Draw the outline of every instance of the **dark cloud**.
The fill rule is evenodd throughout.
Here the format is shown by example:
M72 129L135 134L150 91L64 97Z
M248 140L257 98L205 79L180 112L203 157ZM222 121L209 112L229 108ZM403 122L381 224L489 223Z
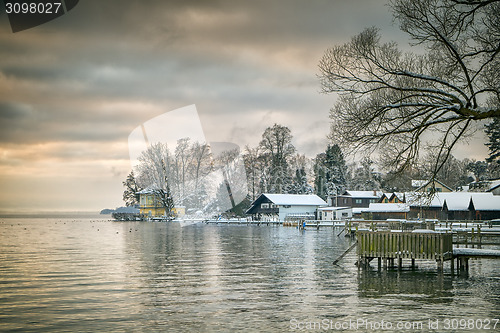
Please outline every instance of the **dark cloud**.
M209 141L229 141L241 145L257 145L265 128L277 123L290 127L299 152L313 156L324 149L328 132L328 111L335 99L318 93L317 64L324 51L332 45L345 42L368 26L379 26L385 39L406 42L406 38L391 22L391 15L383 0L329 0L177 1L83 0L66 15L38 27L13 34L10 30L6 15L0 15L0 165L25 164L32 158L62 161L95 160L95 167L85 165L87 170L105 176L122 174L129 167L122 164L128 153L126 144L128 135L139 124L165 112L191 104L197 105L204 130ZM121 165L107 165L105 174L99 167L112 160ZM121 193L114 193L108 197L121 197ZM57 171L64 166L57 164Z

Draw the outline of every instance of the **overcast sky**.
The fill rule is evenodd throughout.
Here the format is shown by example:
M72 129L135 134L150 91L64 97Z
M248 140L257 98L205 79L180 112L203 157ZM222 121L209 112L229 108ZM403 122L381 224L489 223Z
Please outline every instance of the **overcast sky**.
M48 23L22 32L12 33L4 10L0 17L0 211L97 211L122 205L122 182L130 170L127 139L131 131L142 123L165 112L196 103L206 138L210 141L224 141L253 146L257 145L265 128L277 122L291 129L298 152L312 157L326 148L329 123L328 115L335 96L320 94L317 64L327 47L347 41L366 27L380 27L384 40L395 40L407 47L406 36L393 24L390 11L384 0L222 1L174 1L82 0L71 12ZM457 157L485 158L487 150L478 140L457 150Z

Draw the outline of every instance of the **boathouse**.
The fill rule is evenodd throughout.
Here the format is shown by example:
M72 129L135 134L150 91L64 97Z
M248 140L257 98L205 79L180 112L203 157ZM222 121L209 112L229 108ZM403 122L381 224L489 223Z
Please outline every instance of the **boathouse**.
M407 214L410 210L410 207L404 203L371 203L368 209L363 212L366 213L371 214L370 219L376 220L397 219L407 219Z
M420 218L446 220L486 220L500 218L500 196L496 196L489 192L458 192L436 193L430 196L420 196L414 193L406 193L406 197L407 205L410 207L409 218Z
M329 206L331 207L321 207L317 209L317 218L318 220L327 221L347 219L352 218L353 212L352 213L352 208L348 207L333 207Z
M253 215L255 219L270 219L283 221L287 218L300 219L317 219L316 212L319 207L327 206L326 202L317 195L285 194L275 194L263 193L252 203L250 208L245 212L248 214Z

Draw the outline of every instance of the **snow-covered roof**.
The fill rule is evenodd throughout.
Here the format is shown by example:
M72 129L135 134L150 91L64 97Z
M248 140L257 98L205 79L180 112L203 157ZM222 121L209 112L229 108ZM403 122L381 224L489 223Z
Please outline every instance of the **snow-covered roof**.
M322 207L317 209L320 211L334 211L345 210L349 210L352 208L350 207L340 207L331 206L327 207Z
M488 191L492 191L498 187L500 186L500 179L495 179L497 180L493 180L490 182L490 186L488 190Z
M495 196L494 194L493 196L491 192L486 193L492 195L488 196L481 196L480 198L474 197L472 199L475 210L482 211L500 211L500 196Z
M409 212L410 208L407 204L403 203L370 203L368 210L368 211L373 213L376 212Z
M401 201L403 201L405 197L403 196L405 195L404 192L394 192L394 195Z
M365 207L354 207L356 208L352 208L352 213L355 214L360 214L364 212L369 212L369 208Z
M308 195L308 194L304 195L298 194L269 194L265 193L261 195L263 195L269 199L272 202L277 205L286 205L317 206L325 206L328 204L318 196L313 194Z
M383 193L380 191L355 191L347 190L345 193L350 196L354 198L372 198L377 199L381 197Z
M154 187L148 187L136 193L139 194L155 194L158 190L158 188Z
M469 209L470 201L472 200L476 210L500 210L500 200L495 200L495 196L490 192L439 192L431 196L414 193L406 193L406 200L408 205L419 207L421 206L438 208L443 207L446 202L447 209L453 211L465 211ZM486 207L483 209L477 208L479 207Z

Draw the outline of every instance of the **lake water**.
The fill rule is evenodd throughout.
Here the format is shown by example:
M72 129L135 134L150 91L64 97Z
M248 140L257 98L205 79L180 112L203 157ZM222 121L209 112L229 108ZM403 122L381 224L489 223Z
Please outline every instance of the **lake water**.
M339 230L328 229L300 231L293 227L195 224L183 227L175 223L133 222L114 222L96 218L0 218L0 331L45 332L213 332L362 331L431 331L461 331L460 324L469 332L485 332L500 331L500 275L500 260L471 260L469 275L452 276L447 262L444 273L438 274L435 262L420 262L417 270L406 269L377 272L376 268L360 271L354 266L355 256L350 254L336 266L331 263L349 247L350 239L336 235Z

